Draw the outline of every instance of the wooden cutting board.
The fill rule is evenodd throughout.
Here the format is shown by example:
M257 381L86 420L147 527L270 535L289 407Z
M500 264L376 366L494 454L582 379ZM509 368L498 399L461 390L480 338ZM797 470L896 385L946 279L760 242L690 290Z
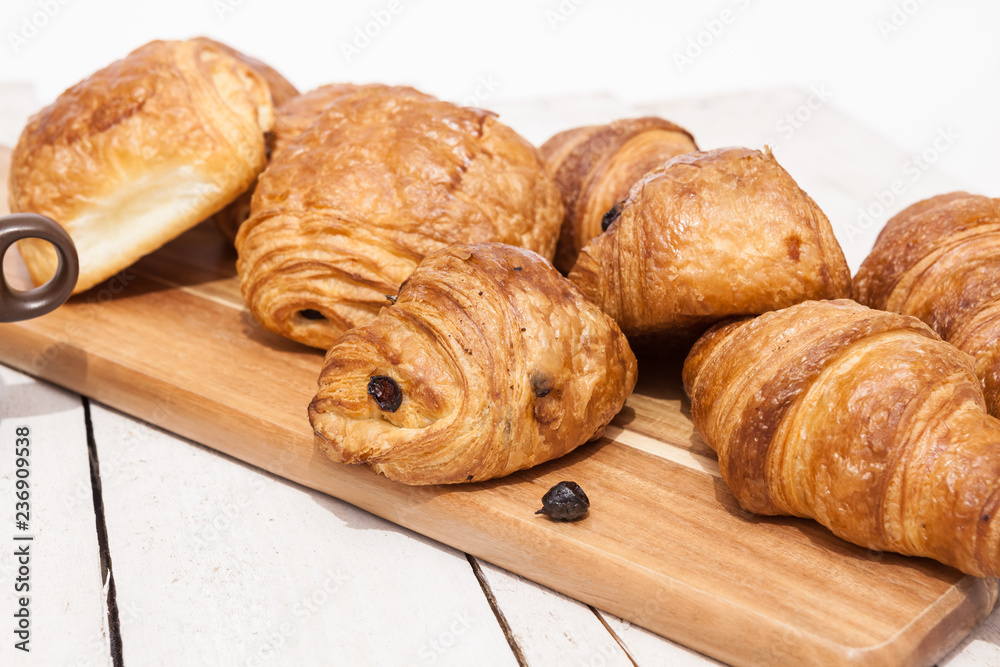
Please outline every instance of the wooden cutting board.
M719 659L741 665L780 664L933 664L990 612L997 595L996 581L970 577L932 561L869 551L841 541L813 521L754 517L740 510L719 475L716 457L694 432L679 377L680 358L660 362L641 360L639 385L603 438L559 460L499 480L468 485L414 488L396 484L364 468L333 464L315 446L306 415L323 354L272 335L255 323L241 302L234 266L235 253L210 226L202 225L50 314L29 322L0 325L0 360L286 478L343 499L387 519L482 558ZM589 518L577 524L559 524L534 514L546 489L563 479L581 483L593 503ZM0 154L0 180L6 181L7 156Z

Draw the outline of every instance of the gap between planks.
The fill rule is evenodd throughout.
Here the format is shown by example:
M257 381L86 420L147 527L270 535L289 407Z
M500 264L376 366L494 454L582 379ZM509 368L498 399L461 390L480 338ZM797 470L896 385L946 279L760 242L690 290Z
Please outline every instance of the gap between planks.
M470 554L466 553L466 557L485 596L520 667L529 667L523 652L518 643L505 616L500 608L489 584L476 558Z
M106 586L106 599L111 657L114 667L124 667L119 612L117 604L115 584L107 531L101 485L99 460L91 415L90 398L82 397L89 457L92 490L100 557L102 579Z

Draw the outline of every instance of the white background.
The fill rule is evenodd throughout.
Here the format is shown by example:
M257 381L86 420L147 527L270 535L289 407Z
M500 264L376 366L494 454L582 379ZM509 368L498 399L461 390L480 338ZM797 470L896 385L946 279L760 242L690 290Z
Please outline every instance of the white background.
M824 0L717 0L709 2L626 2L606 0L511 0L483 2L452 0L395 0L396 14L388 14L389 0L318 2L255 0L197 0L142 2L131 0L2 0L0 23L0 83L32 83L36 96L29 108L48 103L65 88L150 39L209 35L269 62L303 90L334 81L405 83L459 103L474 94L482 79L494 82L482 104L547 96L608 93L630 103L795 85L824 87L832 96L830 103L916 155L931 146L940 128L950 128L959 138L935 163L973 193L1000 195L1000 137L998 81L1000 77L1000 3L987 0ZM350 59L342 51L373 18L373 12L392 18ZM23 100L0 99L0 113L23 117ZM693 62L678 66L677 56L688 50ZM2 143L16 142L14 135L0 137Z

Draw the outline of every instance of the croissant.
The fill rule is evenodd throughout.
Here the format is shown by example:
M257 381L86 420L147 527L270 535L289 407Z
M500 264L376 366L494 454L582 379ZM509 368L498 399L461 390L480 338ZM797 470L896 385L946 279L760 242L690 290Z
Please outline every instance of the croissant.
M701 437L718 453L721 475L743 508L756 514L812 517L842 538L867 548L933 558L975 576L1000 575L1000 445L1000 422L986 413L983 395L969 357L944 341L917 318L867 308L848 300L804 303L752 319L716 325L697 342L683 366L683 384L691 400L691 416Z
M636 343L652 340L691 341L714 322L729 316L762 313L811 299L828 299L850 296L850 274L844 255L823 212L769 153L742 147L685 154L672 159L637 182L608 229L585 246L568 277L589 297L617 321L626 335Z
M393 480L409 484L432 484L490 480L557 457L602 434L605 426L622 407L637 381L636 359L615 323L591 304L552 265L532 251L496 243L454 245L428 255L401 288L396 300L367 325L346 332L328 351L309 414L319 444L334 461L366 464Z
M205 41L152 41L64 92L56 101L29 120L12 154L9 195L11 211L41 213L57 220L73 238L79 254L80 274L74 293L80 292L109 277L221 209L249 186L265 163L264 134L273 124L273 108L267 84L252 68ZM40 285L54 273L59 259L52 246L37 239L19 242L19 249L33 280Z
M1000 266L1000 200L956 192L931 198L913 205L893 217L880 234L873 249L855 276L853 287L855 299L871 307L898 312L917 317L929 325L946 340L974 357L976 373L983 383L988 410L993 416L1000 416L1000 286L996 279Z
M451 243L497 241L526 247L552 258L562 216L561 200L537 150L488 112L446 103L409 89L374 86L341 97L293 141L276 153L254 192L251 217L241 226L236 242L242 293L253 315L270 330L306 344L326 349L346 330L370 321L425 255Z
M580 251L588 241L601 233L603 215L626 197L632 185L646 173L674 156L698 150L692 135L681 127L656 116L618 120L605 125L581 127L557 133L540 148L563 198L565 214L554 261L555 266L565 274L570 271Z

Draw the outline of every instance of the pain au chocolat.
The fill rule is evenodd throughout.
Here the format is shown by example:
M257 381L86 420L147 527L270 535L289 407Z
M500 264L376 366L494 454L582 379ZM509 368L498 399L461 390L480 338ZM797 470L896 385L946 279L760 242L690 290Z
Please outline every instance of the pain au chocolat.
M9 192L11 211L41 213L57 220L72 237L80 257L80 275L74 292L80 292L109 277L222 208L245 190L265 164L265 135L275 119L267 82L252 68L211 43L192 41L152 41L62 93L55 102L30 119L13 151ZM58 260L55 250L41 240L20 241L19 250L35 283L42 283L54 273Z
M289 99L275 108L275 121L272 132L268 136L268 159L279 152L321 116L324 110L343 96L355 92L364 87L352 84L328 84ZM256 182L236 200L213 218L220 230L231 240L235 240L239 227L250 215L253 190L256 188ZM372 87L389 88L380 84L368 84Z
M369 323L344 334L328 351L309 415L320 445L334 461L367 464L393 480L411 484L459 483L491 479L553 459L602 434L607 423L620 410L636 383L636 360L618 327L545 260L532 251L496 243L448 246L427 256L403 285L395 301Z
M584 293L615 319L633 343L669 341L688 344L713 323L730 316L758 314L812 299L830 299L850 296L850 273L844 256L824 213L767 151L731 148L678 155L637 182L609 228L585 246L569 276Z
M601 233L604 216L626 198L632 185L648 172L674 156L698 150L692 135L681 127L656 116L617 120L604 125L580 127L558 133L540 147L563 198L565 215L554 262L555 266L565 274L571 270L581 249L593 238Z
M458 106L406 89L372 86L345 95L326 108L318 118L275 155L255 190L250 217L241 227L236 239L242 293L253 315L270 330L313 347L328 348L344 331L371 321L417 265L429 253L453 243L495 241L529 248L550 259L553 255L563 211L560 198L537 149L486 111Z

